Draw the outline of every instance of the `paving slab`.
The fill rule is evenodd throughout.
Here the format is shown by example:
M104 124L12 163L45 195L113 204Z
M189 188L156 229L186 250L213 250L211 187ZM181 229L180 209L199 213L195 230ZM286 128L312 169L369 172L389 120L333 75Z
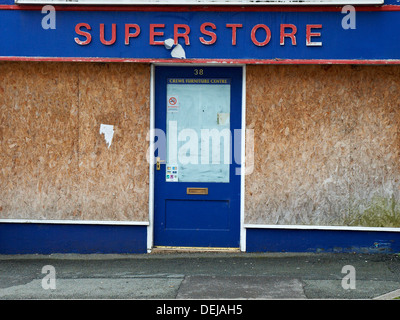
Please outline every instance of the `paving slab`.
M187 276L182 283L179 289L177 299L306 299L303 289L303 284L299 279L262 276Z
M0 299L95 299L174 299L176 295L183 278L168 277L160 278L140 278L113 279L105 278L75 279L57 279L55 288L42 289L42 280L34 280L23 285L12 286L7 288L0 289Z
M345 289L342 287L341 280L326 280L323 279L319 280L304 280L304 292L308 299L372 299L399 288L399 282L393 281L371 280L356 280L356 284L354 289Z

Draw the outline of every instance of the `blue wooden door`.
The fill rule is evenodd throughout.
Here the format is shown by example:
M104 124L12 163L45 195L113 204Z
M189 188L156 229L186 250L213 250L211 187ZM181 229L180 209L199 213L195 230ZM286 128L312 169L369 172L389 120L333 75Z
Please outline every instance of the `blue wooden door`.
M240 140L242 100L242 67L195 67L155 66L155 124L156 130L155 147L155 156L160 160L155 164L154 189L154 246L210 247L240 247Z

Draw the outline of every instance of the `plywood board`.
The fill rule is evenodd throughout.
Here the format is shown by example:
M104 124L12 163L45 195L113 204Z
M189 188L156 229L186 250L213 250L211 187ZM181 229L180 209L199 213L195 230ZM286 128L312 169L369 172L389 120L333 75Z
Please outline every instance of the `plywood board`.
M149 143L146 139L146 135L149 129L150 67L145 65L125 64L84 64L79 70L80 109L79 124L80 130L79 151L80 200L83 219L133 220L142 221L148 219L148 164L146 160L146 153ZM113 125L114 133L111 145L107 145L104 135L99 133L101 124Z
M149 121L149 97L150 69L148 65L132 64L114 64L2 62L0 66L0 181L0 218L101 220L136 221L148 221L148 165L146 159L147 142L146 137ZM113 125L114 133L111 145L107 145L104 135L99 133L101 124Z
M373 67L331 66L247 66L247 129L254 129L254 172L246 177L245 223L292 225L333 225L400 226L399 189L399 152L400 68L396 66Z
M400 68L395 66L247 66L247 129L254 129L254 172L246 176L245 203L245 223L282 224L399 226L399 172ZM146 135L149 127L150 69L148 65L125 64L2 62L0 68L0 218L144 221L148 220L148 165L146 159L147 144ZM113 136L110 144L100 132L101 124L112 126Z
M77 209L78 184L77 173L78 103L77 73L73 66L61 64L56 65L39 63L0 63L0 164L1 171L0 198L0 218L11 218L53 219L73 216Z

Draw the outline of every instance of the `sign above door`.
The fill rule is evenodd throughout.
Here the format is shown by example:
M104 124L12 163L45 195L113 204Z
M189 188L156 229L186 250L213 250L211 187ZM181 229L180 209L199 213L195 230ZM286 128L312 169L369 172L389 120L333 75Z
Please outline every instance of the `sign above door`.
M400 42L393 39L398 39L400 5L344 7L310 6L297 7L283 6L246 7L232 6L228 7L152 6L44 6L44 13L40 6L8 6L0 9L0 28L5 31L0 34L0 60L82 61L123 62L213 63L270 64L354 64L400 64Z

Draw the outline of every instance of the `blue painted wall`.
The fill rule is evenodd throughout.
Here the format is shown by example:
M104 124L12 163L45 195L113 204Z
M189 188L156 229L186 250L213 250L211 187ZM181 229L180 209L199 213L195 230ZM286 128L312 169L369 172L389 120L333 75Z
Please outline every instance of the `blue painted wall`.
M248 252L345 252L368 253L400 253L400 232L361 231L341 230L314 230L292 229L247 229L247 241L246 243Z
M147 226L94 225L23 223L0 223L0 254L34 254L75 253L84 254L101 253L106 254L147 253ZM400 253L400 232L394 232L335 230L272 229L249 229L247 231L246 252L344 252L367 253L378 253L389 254Z
M147 253L147 226L96 225L70 224L11 223L0 223L0 254L40 254L63 253L78 253L82 254L99 253Z

